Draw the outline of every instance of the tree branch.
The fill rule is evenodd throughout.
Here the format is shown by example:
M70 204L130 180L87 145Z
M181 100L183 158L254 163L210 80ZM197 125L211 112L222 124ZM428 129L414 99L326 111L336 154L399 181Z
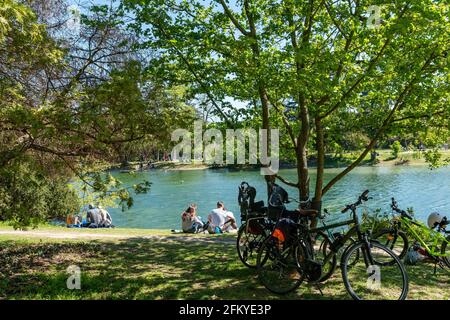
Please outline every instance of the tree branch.
M289 181L277 174L277 175L274 176L285 184L296 188L300 187L298 183L294 183Z
M394 34L393 32L390 37L387 38L383 46L373 59L369 63L369 65L362 75L360 76L350 88L346 90L338 102L322 115L320 117L321 119L325 118L335 111L351 94L355 89L367 76L370 72L377 64L380 58L384 53L386 49L390 43ZM397 20L401 19L405 13L409 5L406 5L400 13Z
M387 116L383 122L381 127L377 131L374 137L365 149L357 159L344 170L341 172L330 181L328 183L322 190L322 196L336 183L348 173L354 169L366 156L373 148L378 140L392 122L395 112L403 107L405 103L405 99L411 91L414 84L421 72L418 72L414 78L407 84L398 97L394 106ZM431 62L435 56L434 50L429 58L425 62L419 71L423 71Z
M232 127L234 128L235 124L231 122L226 114L222 110L218 105L208 89L201 79L201 78L193 68L188 60L177 46L173 44L171 44L172 47L185 64L189 72L193 75L195 80L201 87L207 96L210 101L218 112L222 115L223 119ZM166 38L166 39L170 40L171 38L160 24L154 21L154 24L158 29Z
M430 114L412 115L407 116L400 118L394 119L393 118L392 123L396 122L400 122L405 120L414 119L414 120L426 118L431 118L432 116L441 115L445 114L446 110L441 110Z
M225 13L232 22L239 30L242 34L246 36L250 36L252 34L248 31L241 25L232 12L225 2L224 0L219 0L223 8Z

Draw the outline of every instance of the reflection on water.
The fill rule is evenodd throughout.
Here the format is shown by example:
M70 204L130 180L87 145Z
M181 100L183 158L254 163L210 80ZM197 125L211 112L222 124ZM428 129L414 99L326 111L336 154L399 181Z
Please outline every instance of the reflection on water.
M134 177L119 172L113 174L126 184L130 184L147 179L153 183L150 194L135 196L135 204L130 210L123 212L119 209L110 209L115 225L120 227L143 228L180 228L180 215L190 202L197 202L199 214L205 218L218 200L224 201L227 209L239 216L239 209L237 201L238 187L241 181L246 181L257 188L257 200L264 200L268 197L263 177L257 171L232 171L224 170L165 171L151 171L139 173ZM380 208L384 211L389 210L390 198L395 196L401 208L413 207L419 220L425 220L428 214L435 210L450 215L450 168L441 168L437 170L430 170L426 167L406 167L361 167L354 170L339 182L325 195L323 208L328 208L330 212L336 212L346 204L354 202L359 194L366 189L370 189L370 195L374 198L367 203L367 208L372 209ZM281 175L292 181L296 181L296 171L293 169L281 170ZM328 169L325 173L326 182L335 176L341 169ZM285 187L291 197L298 198L296 190L289 187ZM312 191L315 181L315 174L311 169L311 185ZM294 208L296 203L291 203L289 207Z

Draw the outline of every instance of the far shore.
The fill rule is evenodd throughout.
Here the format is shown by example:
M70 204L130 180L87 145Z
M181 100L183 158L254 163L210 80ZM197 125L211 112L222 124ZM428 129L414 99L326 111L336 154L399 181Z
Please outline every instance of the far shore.
M246 170L257 170L260 168L256 165L212 165L200 162L158 161L156 162L143 164L138 162L132 162L125 168L118 165L114 167L122 172L127 172L147 170L176 171L183 171L228 169L237 171ZM389 150L379 150L378 162L374 163L370 161L369 156L358 165L360 167L381 167L414 166L429 166L423 157L415 157L414 152L410 151L401 152L397 158L393 160ZM356 155L350 154L344 154L342 158L334 158L328 157L325 162L325 169L340 168L346 168L354 159ZM295 164L280 162L280 169L296 169ZM442 150L443 158L450 157L450 150ZM312 169L316 168L315 161L311 160L308 167Z

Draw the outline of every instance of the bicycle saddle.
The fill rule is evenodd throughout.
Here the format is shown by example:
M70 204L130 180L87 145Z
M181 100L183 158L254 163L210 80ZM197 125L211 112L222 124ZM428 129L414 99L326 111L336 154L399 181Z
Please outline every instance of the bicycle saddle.
M300 216L309 217L313 217L317 215L318 215L318 211L313 209L298 209L295 211L298 211Z

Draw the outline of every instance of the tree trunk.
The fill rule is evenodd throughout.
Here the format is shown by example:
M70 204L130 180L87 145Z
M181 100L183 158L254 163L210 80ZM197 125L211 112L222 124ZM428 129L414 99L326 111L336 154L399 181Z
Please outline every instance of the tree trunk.
M324 142L324 134L322 125L320 117L315 117L316 138L317 160L316 176L315 193L314 197L312 201L312 208L321 212L322 206L322 191L324 180L325 153ZM317 218L312 221L311 226L316 227L318 219Z
M300 133L298 137L297 148L297 170L299 185L299 195L300 201L307 201L309 198L309 178L307 158L307 143L309 138L310 128L309 117L308 110L305 104L304 97L300 96L299 99L299 104L300 108L299 115L301 123L301 128Z

